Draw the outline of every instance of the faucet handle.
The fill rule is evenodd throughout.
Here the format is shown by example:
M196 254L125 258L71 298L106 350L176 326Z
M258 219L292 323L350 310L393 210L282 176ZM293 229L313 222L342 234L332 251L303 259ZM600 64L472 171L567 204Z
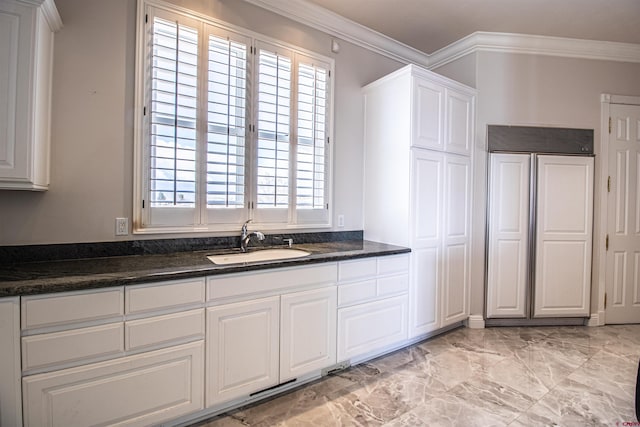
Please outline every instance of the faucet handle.
M245 221L242 227L241 232L244 237L246 235L248 230L247 229L249 223L252 222L252 219L247 219L249 220Z

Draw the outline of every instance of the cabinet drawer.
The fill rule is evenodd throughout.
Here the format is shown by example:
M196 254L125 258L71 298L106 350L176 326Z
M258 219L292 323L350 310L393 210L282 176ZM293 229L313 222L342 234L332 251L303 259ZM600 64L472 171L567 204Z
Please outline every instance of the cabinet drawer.
M406 275L391 276L379 278L377 281L377 296L379 297L388 296L408 291L409 285L408 275L404 274Z
M337 277L337 263L327 263L312 266L296 267L265 271L260 271L221 276L212 276L207 279L207 299L209 300L261 293L272 293L287 289L335 284Z
M347 261L343 261L339 263L338 278L339 282L351 281L375 276L377 271L376 258L370 258Z
M158 284L150 285L130 286L126 287L125 293L126 297L125 310L126 314L134 314L194 304L203 303L205 296L205 277L193 279L165 282Z
M127 321L125 326L126 346L127 351L171 342L176 340L193 338L198 339L204 338L204 309L198 309L190 311L130 321Z
M124 342L123 323L119 323L76 329L60 332L22 337L22 370L27 370L65 363L70 363L85 359L97 358L124 352Z
M45 327L123 317L123 287L104 290L96 290L59 294L44 296L23 297L21 303L22 330Z
M78 426L115 425L138 426L159 425L166 421L204 409L204 380L203 341L98 363L42 374L23 377L24 426Z
M376 279L364 281L346 284L338 287L338 306L350 305L375 299L377 295Z
M386 256L378 258L378 275L384 275L402 273L407 273L409 269L409 254L401 254L403 255Z
M408 277L407 273L402 275L389 276L357 282L344 284L338 287L338 305L339 307L357 304L398 294L407 292L409 287Z
M385 347L407 339L407 295L402 295L338 310L338 331L337 358L338 362L364 355L381 350Z

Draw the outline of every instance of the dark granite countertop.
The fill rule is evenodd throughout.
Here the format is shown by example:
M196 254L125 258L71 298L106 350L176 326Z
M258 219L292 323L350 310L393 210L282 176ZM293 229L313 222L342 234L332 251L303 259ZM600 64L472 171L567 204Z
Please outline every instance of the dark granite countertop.
M297 244L292 247L312 252L308 257L262 262L222 265L216 265L207 259L207 255L227 253L231 250L204 250L142 255L116 256L96 258L16 263L9 265L0 265L0 297L38 294L108 287L184 278L296 266L351 259L407 253L411 250L407 248L363 240L351 240L320 243Z

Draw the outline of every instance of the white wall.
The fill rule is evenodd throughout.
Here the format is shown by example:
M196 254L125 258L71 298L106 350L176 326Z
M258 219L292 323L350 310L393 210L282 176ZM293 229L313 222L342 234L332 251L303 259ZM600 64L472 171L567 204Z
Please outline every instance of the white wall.
M475 60L459 60L434 71L450 76L471 76L470 67L475 67L475 86L478 91L475 170L474 179L474 232L471 301L471 314L482 314L484 305L484 243L486 200L486 132L487 124L526 125L593 129L596 149L595 217L594 261L598 259L601 248L599 240L599 204L603 202L598 191L600 167L599 158L601 128L600 119L600 94L640 95L640 64L534 55L491 52L482 51L469 56L475 56ZM602 308L602 301L598 300L597 263L594 263L594 285L592 289L592 313Z
M139 237L133 236L115 237L114 218L132 216L133 121L136 0L55 0L65 27L55 35L53 82L51 182L50 189L43 193L0 191L0 245L11 245L126 240ZM344 214L346 230L362 230L362 107L360 87L402 66L397 62L342 41L339 54L330 53L330 36L238 0L173 0L176 4L334 58L336 62L335 82L334 169L334 215ZM163 238L168 236L156 235L143 238Z

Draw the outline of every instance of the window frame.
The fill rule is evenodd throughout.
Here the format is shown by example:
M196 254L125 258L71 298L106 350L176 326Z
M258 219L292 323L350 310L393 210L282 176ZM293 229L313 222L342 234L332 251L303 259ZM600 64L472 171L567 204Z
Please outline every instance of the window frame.
M334 74L335 64L334 59L216 19L200 13L158 0L138 0L135 78L133 198L133 234L177 233L182 234L204 233L224 235L231 231L237 231L244 221L252 218L254 227L264 230L299 230L326 229L332 227L333 195L333 176ZM181 25L185 22L195 25L198 36L198 104L196 153L196 202L193 208L166 208L150 207L150 144L151 96L150 47L152 40L152 21L154 16L171 17ZM232 34L251 42L247 47L245 93L244 182L244 208L208 208L206 201L206 172L201 169L207 167L207 109L208 65L201 62L208 62L209 34ZM259 46L269 46L289 52L291 56L290 110L291 114L289 126L289 190L288 194L289 202L284 215L257 208L258 104L258 50ZM309 59L327 70L326 92L324 162L324 208L298 208L296 204L298 80L300 62L308 65ZM172 222L175 213L182 211L183 223ZM153 220L164 220L164 224ZM161 215L167 214L168 220Z

